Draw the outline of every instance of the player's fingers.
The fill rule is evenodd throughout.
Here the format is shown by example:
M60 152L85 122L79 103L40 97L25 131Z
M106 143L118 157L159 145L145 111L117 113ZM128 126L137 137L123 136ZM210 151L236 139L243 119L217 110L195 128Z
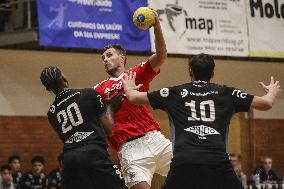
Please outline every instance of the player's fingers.
M137 86L136 87L137 90L141 88L143 85L144 84L140 84Z
M279 81L277 81L273 84L276 86L279 85Z
M136 72L134 72L132 80L134 80L135 82L136 76Z
M271 76L271 80L270 84L273 84L274 82L274 78L275 77Z
M266 88L266 86L263 82L259 82L260 85L264 88Z

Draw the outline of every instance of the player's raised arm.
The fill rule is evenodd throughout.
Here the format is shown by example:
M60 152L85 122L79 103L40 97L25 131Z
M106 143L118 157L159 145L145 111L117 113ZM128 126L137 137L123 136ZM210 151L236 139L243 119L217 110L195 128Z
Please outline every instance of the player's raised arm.
M269 85L266 85L262 82L260 82L260 83L267 93L263 96L259 97L260 96L254 96L251 106L252 108L263 111L271 109L273 105L277 95L281 90L280 86L279 81L276 81L275 83L273 76L271 76L271 80Z
M156 13L155 21L156 19L154 26L153 24L155 39L155 45L156 53L151 56L150 59L152 69L157 72L159 71L161 65L164 63L167 56L167 52L166 45L162 31L162 30L159 19Z
M125 94L128 100L132 103L137 105L144 104L149 104L149 101L147 96L147 92L142 92L138 91L142 84L136 85L135 82L136 73L132 74L134 73L130 72L129 76L127 75L122 79L124 88Z

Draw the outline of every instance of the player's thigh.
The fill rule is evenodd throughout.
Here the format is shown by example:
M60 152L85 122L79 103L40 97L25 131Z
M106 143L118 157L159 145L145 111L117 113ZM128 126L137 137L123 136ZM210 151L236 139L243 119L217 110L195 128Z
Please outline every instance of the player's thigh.
M204 166L203 167L204 179L208 181L206 182L201 182L200 185L202 189L210 188L215 189L228 189L226 188L235 189L241 189L243 188L241 183L237 177L230 163L231 162L224 162L222 163L215 164Z
M92 185L90 181L90 176L87 171L85 167L75 162L72 163L72 159L74 158L71 158L68 160L67 161L65 157L65 160L64 168L62 176L63 189L75 189L82 188L91 189ZM70 159L70 163L69 161Z
M168 173L170 169L171 162L172 156L173 158L172 149L172 143L168 140L167 139L160 145L162 146L162 150L160 152L157 156L157 164L156 171L154 171L162 176L167 176Z
M154 156L147 145L143 144L146 142L141 140L139 141L132 141L123 145L118 154L120 159L121 167L123 175L128 187L131 187L139 183L144 181L151 185L151 181L156 168L156 161Z
M127 187L125 184L125 182L121 173L117 166L112 163L104 163L97 166L101 168L99 168L95 169L95 172L93 174L94 180L93 178L95 188L98 189L127 189Z
M162 188L163 189L184 189L188 188L193 189L197 189L198 177L199 174L197 173L198 172L194 173L191 171L195 169L193 166L185 164L181 164L177 166L173 165L171 165L171 167L164 184Z

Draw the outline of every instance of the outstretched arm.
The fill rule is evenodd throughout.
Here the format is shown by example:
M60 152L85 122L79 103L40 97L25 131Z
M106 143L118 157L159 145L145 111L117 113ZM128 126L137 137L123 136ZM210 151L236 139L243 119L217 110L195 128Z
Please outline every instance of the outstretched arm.
M251 106L253 108L258 110L265 111L271 109L275 101L277 95L281 90L279 83L279 81L276 81L275 83L273 76L271 76L271 80L269 85L266 85L262 82L260 82L260 83L267 93L267 94L264 95L260 97L258 96L254 96Z
M167 52L166 45L163 35L162 30L159 19L157 15L157 13L154 14L156 14L155 21L156 19L154 26L153 24L154 29L155 41L155 45L156 53L151 56L150 59L152 69L156 72L158 72L160 68L160 66L164 63L167 56Z
M138 91L142 84L139 84L137 87L135 83L136 74L134 71L134 75L131 71L128 77L127 75L122 79L125 93L128 100L132 103L137 105L144 104L149 104L149 100L147 96L147 92L142 92Z

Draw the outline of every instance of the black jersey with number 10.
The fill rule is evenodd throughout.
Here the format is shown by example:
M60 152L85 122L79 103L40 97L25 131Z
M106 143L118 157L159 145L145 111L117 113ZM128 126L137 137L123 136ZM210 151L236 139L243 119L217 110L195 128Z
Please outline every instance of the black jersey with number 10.
M232 115L237 112L245 112L249 110L253 97L253 96L234 88L201 81L196 81L168 88L164 88L147 94L151 105L155 109L161 109L166 111L169 117L173 139L174 149L174 153L173 162L178 163L214 163L228 160L227 149L227 141L229 129L229 125Z
M72 149L83 145L94 144L101 146L106 149L106 143L105 134L103 128L100 124L99 118L105 113L105 108L100 95L96 91L92 89L66 89L58 95L57 95L47 114L49 121L64 144L64 150Z

